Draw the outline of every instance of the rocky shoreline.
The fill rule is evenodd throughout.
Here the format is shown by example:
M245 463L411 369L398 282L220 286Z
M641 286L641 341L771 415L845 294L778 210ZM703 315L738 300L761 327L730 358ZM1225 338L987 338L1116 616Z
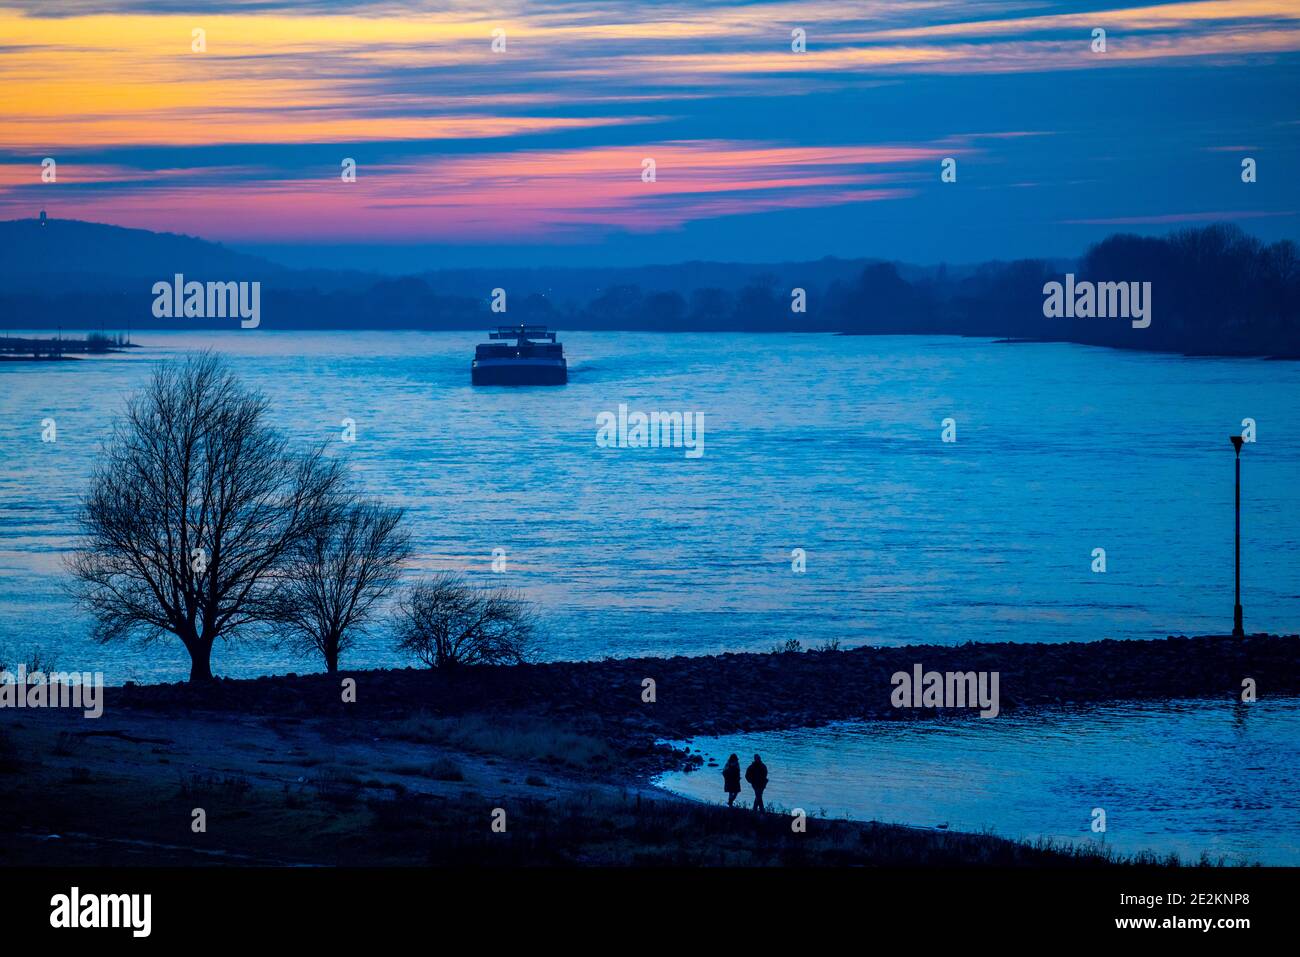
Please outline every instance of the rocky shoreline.
M999 672L1000 711L1100 701L1208 697L1240 699L1244 679L1254 679L1258 695L1300 694L1300 635L1215 636L1057 644L969 643L959 646L864 647L849 650L627 659L464 668L446 673L418 668L215 681L211 686L135 685L106 689L106 708L234 710L244 714L349 715L369 719L392 719L418 714L446 717L476 713L539 714L623 743L824 724L853 719L920 720L953 713L953 709L896 708L891 704L892 674L918 666L941 672ZM340 686L347 677L356 681L355 703L343 703Z

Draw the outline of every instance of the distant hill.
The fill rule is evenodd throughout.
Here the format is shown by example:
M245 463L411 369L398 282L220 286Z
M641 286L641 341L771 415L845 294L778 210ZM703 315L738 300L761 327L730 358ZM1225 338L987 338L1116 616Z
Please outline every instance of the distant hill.
M257 280L284 289L328 291L397 285L408 280L364 271L295 269L200 238L75 220L49 219L43 227L36 218L0 222L0 291L9 292L132 292L179 272L190 278L205 280ZM503 287L521 298L536 294L557 302L582 303L612 288L636 285L648 293L673 292L687 294L696 289L717 288L731 294L755 282L796 276L802 286L819 288L835 282L852 281L865 267L882 260L824 258L820 260L765 264L706 261L626 267L572 268L466 268L424 271L410 277L443 296L486 299L494 288ZM896 268L909 281L932 276L936 267L897 263ZM973 273L978 265L944 267L954 278Z
M376 278L365 274L325 271L291 270L263 258L235 251L221 244L181 234L157 232L75 220L48 219L44 225L36 218L0 222L0 290L7 293L76 292L127 292L150 287L159 279L170 279L177 271L191 278L258 281L291 287L332 289L368 285Z
M0 221L0 247L5 251L0 260L0 282L6 292L105 290L121 289L164 278L159 269L198 275L239 274L250 279L270 279L285 271L274 263L227 249L223 245L188 236L71 220L50 219L43 226L38 219Z

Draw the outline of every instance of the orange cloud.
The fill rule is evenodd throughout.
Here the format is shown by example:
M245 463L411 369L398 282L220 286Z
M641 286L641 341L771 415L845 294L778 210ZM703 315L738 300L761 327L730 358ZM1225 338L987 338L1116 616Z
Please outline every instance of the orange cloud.
M1012 4L934 0L901 5L881 0L763 4L546 7L508 0L496 16L468 4L433 10L359 6L351 13L238 12L149 15L126 14L35 16L0 6L0 36L7 51L0 59L0 148L35 151L91 145L353 142L392 139L467 139L529 135L646 122L652 115L609 116L595 106L737 92L813 90L875 75L906 73L1006 72L1115 66L1187 58L1240 57L1300 50L1300 10L1293 0L1210 0L1142 5L1085 13L1004 16ZM1097 25L1112 31L1105 56L1090 53L1088 30ZM790 52L790 32L795 26L807 30L807 53ZM490 35L497 28L506 30L507 52L492 53ZM203 30L204 52L192 51L193 30Z

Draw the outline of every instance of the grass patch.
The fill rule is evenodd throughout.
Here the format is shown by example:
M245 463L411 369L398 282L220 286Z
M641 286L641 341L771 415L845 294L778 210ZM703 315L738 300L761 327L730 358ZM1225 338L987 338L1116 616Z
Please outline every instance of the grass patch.
M82 736L65 731L59 731L53 750L54 756L69 757L77 753L84 744L86 739Z
M321 800L341 806L351 806L357 802L364 787L363 782L355 776L332 768L322 768L313 778L311 782Z
M247 778L240 776L191 774L180 777L179 796L188 801L213 801L223 804L238 804L243 802L253 788Z
M406 740L440 745L455 749L525 761L539 761L586 769L592 765L610 761L611 755L608 746L599 739L563 730L543 722L530 722L527 727L504 726L476 716L450 719L436 718L423 714L396 723L392 730L394 736Z
M406 794L366 802L371 815L365 838L350 847L351 860L388 860L444 866L540 866L580 864L584 866L844 866L1109 867L1131 865L1179 866L1175 856L1121 855L1087 842L1077 846L1056 842L1020 843L988 834L968 834L809 817L806 833L793 832L789 814L749 812L628 792L614 794L591 791L553 801L517 797L509 803L510 827L506 833L492 833L487 813L467 822L464 799L449 801L429 795Z
M464 775L458 764L449 758L444 757L435 760L429 769L428 775L435 780L459 782L464 780Z

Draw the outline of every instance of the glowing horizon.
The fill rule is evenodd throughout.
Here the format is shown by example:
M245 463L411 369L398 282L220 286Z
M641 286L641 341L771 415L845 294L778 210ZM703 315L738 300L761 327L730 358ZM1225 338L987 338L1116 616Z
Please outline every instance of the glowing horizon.
M1224 182L1191 208L1158 185L1142 191L1122 184L1100 199L1086 187L1091 167L1113 171L1118 147L1108 127L1148 129L1151 168L1194 152L1203 171L1222 144L1209 134L1222 128L1227 142L1253 142L1276 163L1295 160L1295 78L1300 47L1300 7L1282 0L1133 4L1086 10L1060 3L866 2L635 4L620 1L506 5L491 17L457 4L383 3L248 6L236 0L202 11L146 15L136 0L70 1L52 16L37 4L0 0L0 218L27 216L44 206L65 217L176 231L245 244L395 242L516 246L617 241L661 249L684 237L689 244L756 243L801 229L818 236L826 252L854 252L863 241L845 228L869 208L874 222L927 224L933 234L954 216L965 231L992 230L1010 207L1042 237L1052 228L1087 238L1100 223L1181 222L1215 210L1294 231L1297 187L1280 175L1247 196L1228 196L1232 156L1223 156ZM1243 89L1273 91L1246 122L1234 93L1178 104L1181 83L1213 90L1221 77ZM940 183L939 162L958 160L960 189ZM965 99L973 89L1010 92L1011 102ZM42 183L40 161L57 161L57 183ZM344 158L357 161L356 183L339 179ZM1012 233L1007 251L1029 247L1035 238ZM1168 103L1171 116L1143 111L1143 101ZM806 32L806 53L791 50L795 28ZM1094 49L1094 28L1107 30L1105 52ZM642 179L643 160L655 160L654 182ZM1031 196L1052 188L1049 212ZM505 30L505 51L492 49L496 30Z

